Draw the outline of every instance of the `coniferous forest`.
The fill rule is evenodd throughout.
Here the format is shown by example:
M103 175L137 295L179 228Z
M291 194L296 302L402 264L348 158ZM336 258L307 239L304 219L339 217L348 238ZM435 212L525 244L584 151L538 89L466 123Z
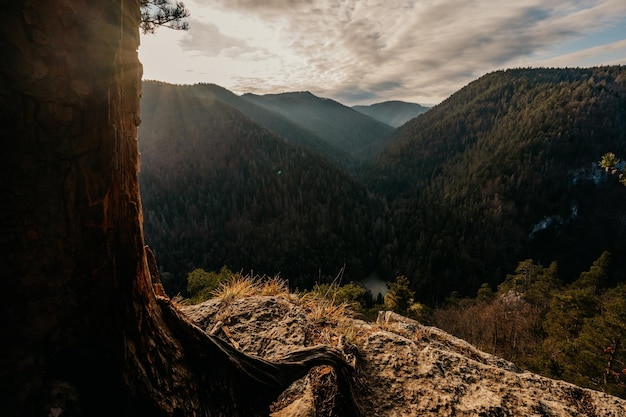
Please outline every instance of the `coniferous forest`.
M421 299L436 303L454 291L465 295L474 294L483 282L495 288L520 260L531 258L545 266L557 260L563 279L571 281L605 250L617 254L624 253L625 236L626 190L603 174L596 163L607 150L623 155L626 145L626 70L623 66L590 69L521 69L491 73L470 84L433 109L399 129L393 141L364 174L364 182L375 194L384 196L393 215L398 244L389 255L396 271L410 277ZM625 264L621 256L615 256L616 273L623 275Z
M174 294L185 290L187 273L196 268L218 270L225 265L234 270L253 271L260 274L281 274L294 287L304 288L337 273L345 264L348 276L354 281L377 268L378 247L388 238L383 201L374 197L348 173L317 154L301 146L289 144L282 138L255 123L227 104L197 92L197 86L175 86L159 83L146 83L144 87L140 146L142 171L140 177L144 210L144 227L148 243L153 249L161 266L166 289Z
M140 133L142 198L147 243L155 250L169 293L185 292L187 273L196 268L219 270L222 266L262 274L281 274L295 288L309 288L315 283L333 278L345 263L345 280L358 280L373 273L387 280L406 275L419 301L437 306L453 293L473 297L484 282L494 290L522 259L532 259L545 266L556 260L563 280L572 281L604 251L623 254L625 238L626 190L596 165L607 150L626 155L626 70L620 66L585 69L519 69L490 73L466 86L439 105L390 133L370 118L330 100L303 93L282 95L240 97L214 85L177 86L154 82L144 82ZM324 125L321 133L299 123L298 105L317 115L351 114ZM384 148L372 156L372 138L354 141L363 126L376 126ZM620 281L626 268L621 256L614 256L612 281ZM330 142L334 161L320 152L320 146ZM298 117L288 118L290 107Z
M265 96L238 96L213 85L177 86L156 82L144 82L140 134L141 168L140 178L146 240L155 252L167 292L187 296L187 275L202 279L208 271L235 271L282 276L293 289L320 291L339 274L345 284L373 276L389 281L389 294L383 299L365 296L355 286L345 287L367 316L379 309L391 309L434 325L532 371L624 397L626 393L625 305L626 265L626 187L597 163L607 151L626 156L626 67L615 66L584 69L517 69L490 73L469 84L442 103L394 130L338 103L305 93ZM313 117L336 117L318 132L302 122L303 107ZM381 129L381 137L354 140L364 125Z

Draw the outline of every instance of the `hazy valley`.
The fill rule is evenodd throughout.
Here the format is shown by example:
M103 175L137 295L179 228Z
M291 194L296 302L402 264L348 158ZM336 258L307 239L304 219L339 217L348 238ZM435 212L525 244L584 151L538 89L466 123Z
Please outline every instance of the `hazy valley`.
M196 266L215 271L222 266L268 274L280 273L299 287L309 287L321 278L334 277L344 263L348 280L358 280L375 272L386 280L406 274L421 301L438 303L454 291L469 297L485 282L495 288L520 260L531 258L545 265L557 260L565 280L572 280L605 250L618 254L623 248L625 192L597 168L597 160L607 151L624 154L624 70L618 67L587 70L513 70L489 74L472 83L426 113L395 129L338 103L303 92L264 96L238 96L214 85L176 86L152 82L144 83L140 137L142 160L141 182L147 241L154 248L164 271L172 273L168 288L183 291L185 275ZM624 271L624 262L616 258L615 276Z
M625 395L616 384L597 384L572 372L570 364L589 360L586 376L602 372L602 347L586 359L570 352L586 351L590 339L610 345L591 329L603 329L611 313L621 311L625 264L626 188L598 166L598 159L608 151L626 155L626 70L620 66L589 69L522 69L494 72L474 81L437 106L395 128L380 121L389 119L389 106L368 106L369 115L306 92L264 96L236 95L215 85L178 86L144 81L140 138L142 168L140 177L146 241L155 251L167 292L187 295L187 276L192 270L218 271L222 268L258 275L281 275L293 290L306 290L331 281L342 271L342 283L384 280L392 283L393 307L375 295L346 288L345 295L370 317L385 308L431 323L536 372ZM622 318L616 328L625 330ZM394 283L400 275L408 279Z

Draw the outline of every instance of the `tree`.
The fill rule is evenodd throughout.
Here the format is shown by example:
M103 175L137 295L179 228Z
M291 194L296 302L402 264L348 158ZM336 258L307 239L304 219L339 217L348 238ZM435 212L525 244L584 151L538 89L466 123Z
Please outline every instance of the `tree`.
M394 283L390 284L390 289L384 299L385 301L385 307L400 314L404 314L408 311L410 306L413 304L415 292L410 289L410 283L407 277L403 276L399 276Z
M611 261L611 253L605 250L592 265L588 271L581 272L579 278L570 285L570 288L578 288L582 289L589 288L594 290L597 292L606 287L608 280L608 274Z
M598 164L600 167L605 169L605 171L610 173L613 175L617 175L619 180L622 184L626 185L626 176L624 176L624 166L618 157L612 152L607 152L609 153L604 154Z
M395 282L390 284L390 289L384 298L384 307L402 315L422 321L426 320L430 313L430 310L424 305L420 303L416 303L414 299L415 293L410 287L410 282L406 276L398 276Z
M172 5L170 0L141 0L141 16L140 29L145 34L154 33L158 27L163 26L178 30L187 30L189 26L183 19L187 18L190 14L182 2L177 1Z
M137 56L141 1L93 0L85 3L68 0L42 0L5 3L0 12L0 47L11 64L0 67L0 94L3 149L0 158L0 193L3 202L0 219L0 253L4 254L0 316L5 337L0 352L0 375L6 386L0 408L2 416L75 415L230 416L267 414L267 406L289 384L317 363L337 366L342 392L349 393L349 368L338 352L322 347L295 352L283 361L272 363L244 355L220 339L207 335L186 320L169 299L158 294L158 278L149 272L143 238L141 202L139 195L137 138L141 69Z
M219 272L208 272L200 268L195 269L187 275L187 289L192 303L197 303L212 298L212 292L217 289L220 283L228 281L234 275L232 271L225 266L223 266Z
M626 394L626 284L621 284L616 287L606 291L602 297L600 314L589 319L585 322L577 339L573 341L565 370L564 378L579 385L604 391L623 398Z
M587 322L601 312L601 286L607 275L611 255L607 252L603 252L587 271L582 272L577 280L568 285L565 289L553 295L543 325L546 335L543 345L543 350L546 357L544 372L551 372L550 376L571 379L571 370L577 366L571 359L576 350L575 342L579 337L584 326Z
M495 294L491 289L487 283L483 283L479 289L477 293L476 300L479 301L490 301L494 299L495 295Z

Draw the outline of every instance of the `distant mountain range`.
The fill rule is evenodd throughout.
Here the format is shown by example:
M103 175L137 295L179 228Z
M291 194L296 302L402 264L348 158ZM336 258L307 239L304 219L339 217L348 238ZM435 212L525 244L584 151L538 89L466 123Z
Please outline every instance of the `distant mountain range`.
M177 86L156 82L145 82L143 86L142 121L139 131L141 159L140 185L144 210L144 229L146 241L152 248L162 269L166 289L171 293L184 292L186 274L197 267L215 271L226 264L230 269L272 275L278 273L290 280L292 287L309 288L316 281L334 277L346 265L345 278L354 280L376 269L378 246L387 238L382 202L368 194L364 187L337 165L302 146L292 144L273 132L253 122L245 115L217 97L221 95L244 106L228 93L212 86ZM258 112L272 122L279 120Z
M354 167L356 163L354 156L331 143L332 139L328 140L317 132L310 130L299 122L258 104L253 101L237 95L222 87L212 84L200 84L192 87L194 94L200 97L216 99L233 107L256 123L269 129L290 143L302 146L327 158L338 165L345 167Z
M409 103L401 101L388 101L369 105L362 105L352 106L353 109L395 128L400 127L408 121L429 110L429 108L415 103Z
M597 168L596 162L607 151L626 156L626 67L615 66L586 69L523 69L493 72L474 81L438 105L394 130L390 125L391 110L384 123L331 100L304 93L238 96L214 85L176 86L153 82L144 83L140 144L142 165L140 180L144 209L146 239L155 251L164 271L172 272L170 289L180 290L186 273L195 268L219 269L224 263L234 270L243 268L269 274L280 272L301 288L332 275L344 264L350 280L375 272L386 280L402 274L409 278L419 300L435 305L453 293L473 296L483 282L496 287L520 260L531 258L545 266L556 259L561 277L574 278L606 250L618 255L626 250L626 189ZM626 258L616 255L611 280L624 279ZM415 107L382 103L371 108L381 120L387 109Z
M358 159L371 157L374 153L382 149L387 142L388 136L394 129L390 126L343 105L333 100L320 98L308 92L297 92L293 93L273 94L264 95L244 94L243 98L267 109L278 113L306 129L318 135L331 145Z

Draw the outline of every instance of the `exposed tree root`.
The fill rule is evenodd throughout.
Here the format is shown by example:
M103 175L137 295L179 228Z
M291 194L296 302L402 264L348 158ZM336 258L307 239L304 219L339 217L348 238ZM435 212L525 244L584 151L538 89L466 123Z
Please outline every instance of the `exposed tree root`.
M221 338L207 334L191 322L167 299L159 298L164 320L184 348L184 355L193 366L199 378L206 379L207 384L200 382L198 386L213 390L222 388L229 391L229 395L236 405L238 414L243 416L268 415L270 406L284 390L295 381L303 377L314 367L322 365L331 365L336 373L337 386L328 389L336 392L335 406L327 409L332 410L341 409L344 416L361 416L362 412L356 400L354 385L354 368L347 362L339 351L330 347L321 345L296 350L275 361L269 361L243 353ZM221 376L226 385L218 384ZM211 397L217 393L207 393Z

